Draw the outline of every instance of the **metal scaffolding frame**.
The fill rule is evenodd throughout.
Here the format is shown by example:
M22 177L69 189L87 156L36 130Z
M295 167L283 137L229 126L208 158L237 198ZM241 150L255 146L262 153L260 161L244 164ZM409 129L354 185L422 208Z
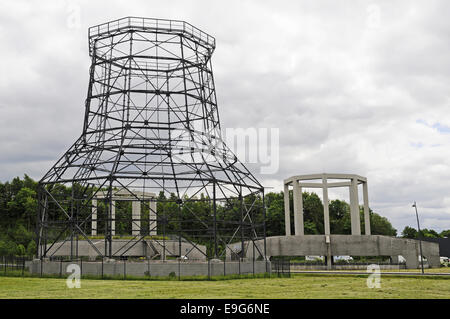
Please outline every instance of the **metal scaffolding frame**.
M134 196L134 201L140 201L144 210L152 211L158 235L150 240L166 250L165 241L168 236L192 244L192 249L197 249L200 244L208 246L205 258L223 258L229 243L242 242L241 252L244 256L244 241L265 239L265 221L264 188L228 148L222 138L211 59L216 44L213 37L182 21L128 17L89 28L89 52L91 59L90 75L82 134L39 182L39 205L37 217L37 245L39 258L49 257L49 251L70 241L70 257L78 258L78 239L86 240L100 257L122 257L129 248L148 237L148 224L139 219L142 230L119 249L113 249L112 223L124 220L112 214L112 203L115 193L125 190ZM102 212L96 213L96 227L104 236L104 250L100 251L93 243L88 233L92 216L93 199L101 202ZM160 207L154 212L147 198L138 196L147 192L161 194L155 199ZM206 211L199 211L195 208L207 207ZM99 193L105 194L101 200L97 199ZM170 252L175 256L183 254L179 252ZM171 207L171 214L163 207Z

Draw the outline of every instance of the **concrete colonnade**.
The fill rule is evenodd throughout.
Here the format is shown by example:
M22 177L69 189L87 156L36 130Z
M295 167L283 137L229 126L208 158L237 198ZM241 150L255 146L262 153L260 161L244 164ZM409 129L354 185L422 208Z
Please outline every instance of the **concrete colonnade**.
M363 193L365 235L371 235L369 208L368 199L368 193L367 178L358 175L344 174L317 174L293 176L284 181L285 229L285 235L291 236L290 206L289 195L289 186L293 186L294 235L304 235L303 199L302 194L303 188L322 188L323 195L324 217L324 229L325 235L330 235L329 199L328 194L328 189L336 187L348 187L350 195L350 205L351 231L352 235L361 235L358 189L358 185L362 183ZM336 180L346 180L342 182L330 182L329 179ZM320 182L308 182L312 180L320 180Z
M144 192L134 192L132 193L127 190L122 189L114 193L111 199L111 232L112 236L115 236L115 217L116 201L132 201L132 236L140 236L141 227L142 213L141 206L143 202L148 202L149 212L148 220L149 226L149 235L152 236L157 235L157 209L156 194ZM97 235L98 209L98 201L107 198L107 194L103 192L98 192L92 200L91 223L91 235L93 236ZM136 197L140 199L136 201Z

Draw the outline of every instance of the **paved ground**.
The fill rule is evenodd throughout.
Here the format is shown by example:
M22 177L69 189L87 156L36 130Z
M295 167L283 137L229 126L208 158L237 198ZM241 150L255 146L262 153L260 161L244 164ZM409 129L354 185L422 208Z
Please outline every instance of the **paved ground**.
M335 271L323 271L319 270L313 271L314 270L308 271L297 270L295 271L291 271L291 273L298 274L338 274L361 275L366 275L370 274L368 272L356 271L341 271L343 270ZM415 276L419 275L420 276L450 276L450 272L426 272L423 274L420 272L405 272L399 271L395 272L383 271L382 270L381 275L396 275Z

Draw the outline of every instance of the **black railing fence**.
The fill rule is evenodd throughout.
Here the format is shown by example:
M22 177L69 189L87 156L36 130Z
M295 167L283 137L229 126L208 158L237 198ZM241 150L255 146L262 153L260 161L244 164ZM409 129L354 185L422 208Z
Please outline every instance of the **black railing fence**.
M5 256L4 256L0 256L0 273L3 274L9 274L13 273L19 275L24 275L26 268L26 261L29 261L33 259L30 257Z
M69 265L74 264L78 266L80 276L101 279L107 278L128 279L140 277L145 278L167 277L180 280L189 277L201 276L210 279L213 277L222 276L245 277L258 275L258 276L271 274L274 268L268 263L255 259L251 260L219 260L215 259L209 260L186 260L180 259L167 261L147 259L130 259L122 258L111 261L102 259L92 260L88 258L50 257L38 260L31 257L20 257L0 256L0 275L48 277L56 277L65 278L71 274L73 270L69 270ZM289 274L289 262L279 262L275 269L275 273L279 276Z
M290 277L291 274L290 269L291 264L290 260L275 260L271 262L272 273L277 275L279 277Z

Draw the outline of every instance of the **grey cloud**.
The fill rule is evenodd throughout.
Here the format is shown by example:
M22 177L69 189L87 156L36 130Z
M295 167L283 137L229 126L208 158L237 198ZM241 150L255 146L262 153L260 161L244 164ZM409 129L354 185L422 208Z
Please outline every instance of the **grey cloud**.
M419 202L426 227L450 229L450 166L450 136L415 122L419 119L432 124L437 122L450 127L448 82L450 74L449 42L450 22L445 16L449 8L448 1L429 1L283 1L283 5L270 1L228 1L223 3L174 1L169 5L156 1L108 1L108 5L101 1L42 1L38 3L6 0L0 6L0 39L3 43L2 58L4 65L0 81L0 138L2 149L0 156L0 180L6 180L25 172L38 179L76 139L81 132L88 77L89 62L86 30L90 26L127 15L158 17L186 20L216 37L217 47L213 61L222 127L280 128L280 169L275 175L259 175L260 164L248 165L264 185L280 190L282 180L290 175L317 172L337 172L356 173L368 177L371 208L389 218L399 230L414 223L410 205L413 199ZM67 22L79 4L81 28L69 28ZM379 26L370 27L371 6L375 5L379 12ZM414 143L424 147L413 148Z

